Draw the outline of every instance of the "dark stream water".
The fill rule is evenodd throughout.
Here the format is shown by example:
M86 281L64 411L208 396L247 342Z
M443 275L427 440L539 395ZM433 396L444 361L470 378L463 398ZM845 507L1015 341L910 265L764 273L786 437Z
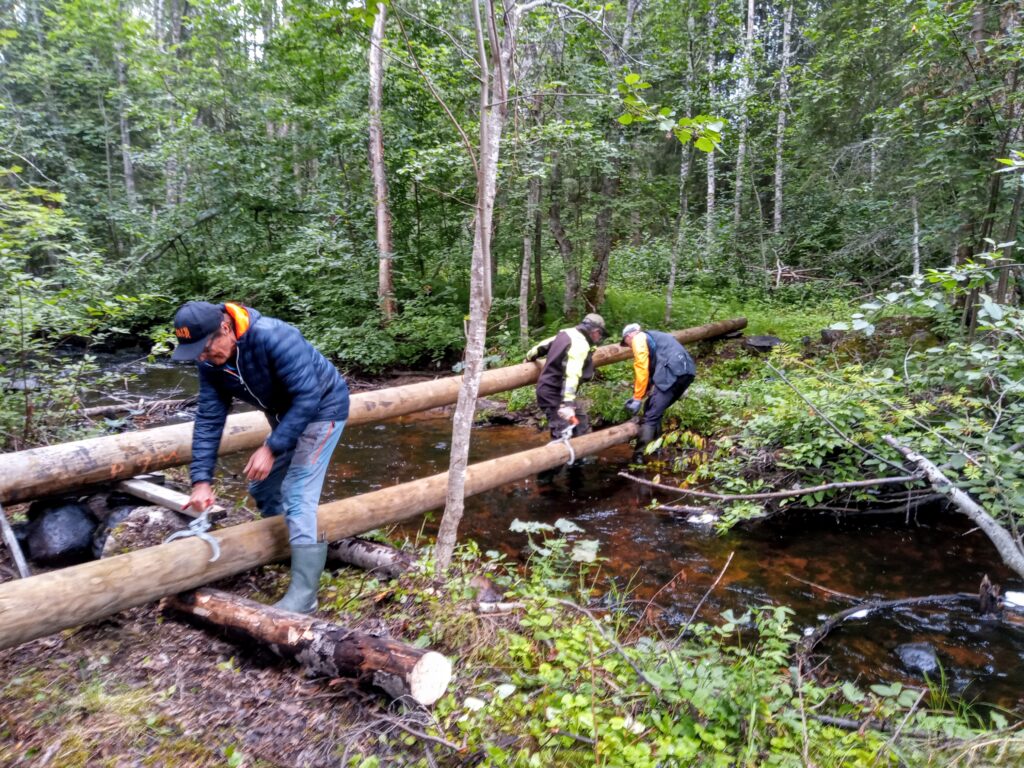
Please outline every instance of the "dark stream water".
M533 477L469 499L459 535L516 558L527 544L525 535L508 531L514 518L552 522L564 516L585 530L579 537L599 540L606 576L632 588L637 599L654 599L669 623L683 623L713 583L732 552L732 562L698 614L708 621L729 608L738 614L755 604L787 605L793 609L799 631L819 625L826 616L856 603L826 590L870 600L975 591L984 573L1007 589L1022 590L1020 582L1003 566L988 539L952 514L923 513L908 521L902 516L873 516L842 520L802 516L767 521L721 535L686 522L683 515L650 509L651 493L617 475L627 464L631 451L623 445L609 450L540 487ZM894 680L921 684L903 669L893 650L902 643L927 641L935 647L951 690L965 698L1020 709L1024 704L1024 614L1010 614L1002 619L981 618L967 606L953 608L922 607L877 612L862 620L847 621L817 648L829 656L827 670L841 679L858 679L862 685ZM451 419L412 417L379 424L347 428L336 451L321 498L326 502L447 470ZM475 462L543 445L548 436L528 426L482 426L474 430L470 460ZM195 373L188 368L149 368L129 387L132 393L172 397L195 392ZM434 535L439 513L402 527L407 536ZM248 456L241 454L222 459L221 475L238 476ZM229 484L244 498L243 482Z

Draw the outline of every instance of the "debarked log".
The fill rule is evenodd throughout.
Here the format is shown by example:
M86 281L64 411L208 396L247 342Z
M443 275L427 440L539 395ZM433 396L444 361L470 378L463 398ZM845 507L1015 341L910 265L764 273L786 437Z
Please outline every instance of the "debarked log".
M211 563L208 543L196 538L186 538L108 558L0 584L0 650L170 595L189 590L282 558L289 552L286 524L281 515L213 531L221 547L221 558ZM444 505L447 489L447 472L321 505L318 509L318 532L329 541L343 539L406 520ZM475 464L467 468L465 493L468 497L567 463L570 451L563 442L553 442L541 447ZM588 456L634 438L639 428L633 421L570 440L576 457Z
M184 423L54 445L0 455L0 503L8 504L35 499L95 483L113 482L160 469L187 464L191 461L192 423ZM455 403L462 383L462 376L452 376L432 381L356 394L350 398L349 425L375 422ZM220 455L257 448L269 433L268 421L260 411L229 416L219 450ZM479 397L535 383L541 369L540 363L524 363L484 372L481 378ZM685 343L714 338L744 328L747 319L735 318L675 332L675 337ZM594 355L594 365L601 366L629 359L632 350L614 344L599 348Z
M311 617L281 610L218 590L202 589L166 598L163 605L165 611L222 632L234 641L248 642L268 649L279 656L296 660L313 675L348 678L371 683L395 698L409 697L421 705L430 706L443 695L452 677L452 665L446 657L436 652L417 648L390 638L374 636Z

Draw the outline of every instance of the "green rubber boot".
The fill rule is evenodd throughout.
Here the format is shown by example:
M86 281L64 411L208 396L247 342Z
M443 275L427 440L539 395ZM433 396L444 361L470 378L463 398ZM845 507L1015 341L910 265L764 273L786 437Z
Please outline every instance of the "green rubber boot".
M641 424L632 459L633 464L641 464L645 463L646 457L645 451L646 445L654 440L658 437L658 426L653 424Z
M317 597L320 576L325 566L327 554L327 542L310 545L293 546L291 553L291 582L283 598L272 606L276 608L292 612L306 614L314 612L318 606Z

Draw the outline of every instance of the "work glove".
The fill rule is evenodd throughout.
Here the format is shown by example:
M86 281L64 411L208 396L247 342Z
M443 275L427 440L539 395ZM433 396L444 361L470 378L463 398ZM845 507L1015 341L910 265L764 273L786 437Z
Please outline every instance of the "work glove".
M557 413L558 417L568 422L572 422L576 419L575 410L572 405L564 404L558 409Z
M642 401L635 398L629 398L624 405L625 409L633 416L638 414L642 406Z
M532 351L528 352L524 359L524 362L535 362L537 358L537 354L531 350Z

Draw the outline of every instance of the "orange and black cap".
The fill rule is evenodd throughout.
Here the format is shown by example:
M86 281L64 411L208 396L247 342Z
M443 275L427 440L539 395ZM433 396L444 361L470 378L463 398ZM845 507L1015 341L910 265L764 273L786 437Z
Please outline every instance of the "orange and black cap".
M174 330L178 344L172 355L172 360L179 361L196 360L202 353L209 339L219 328L225 311L223 306L202 301L191 301L184 304L176 313L174 319Z

